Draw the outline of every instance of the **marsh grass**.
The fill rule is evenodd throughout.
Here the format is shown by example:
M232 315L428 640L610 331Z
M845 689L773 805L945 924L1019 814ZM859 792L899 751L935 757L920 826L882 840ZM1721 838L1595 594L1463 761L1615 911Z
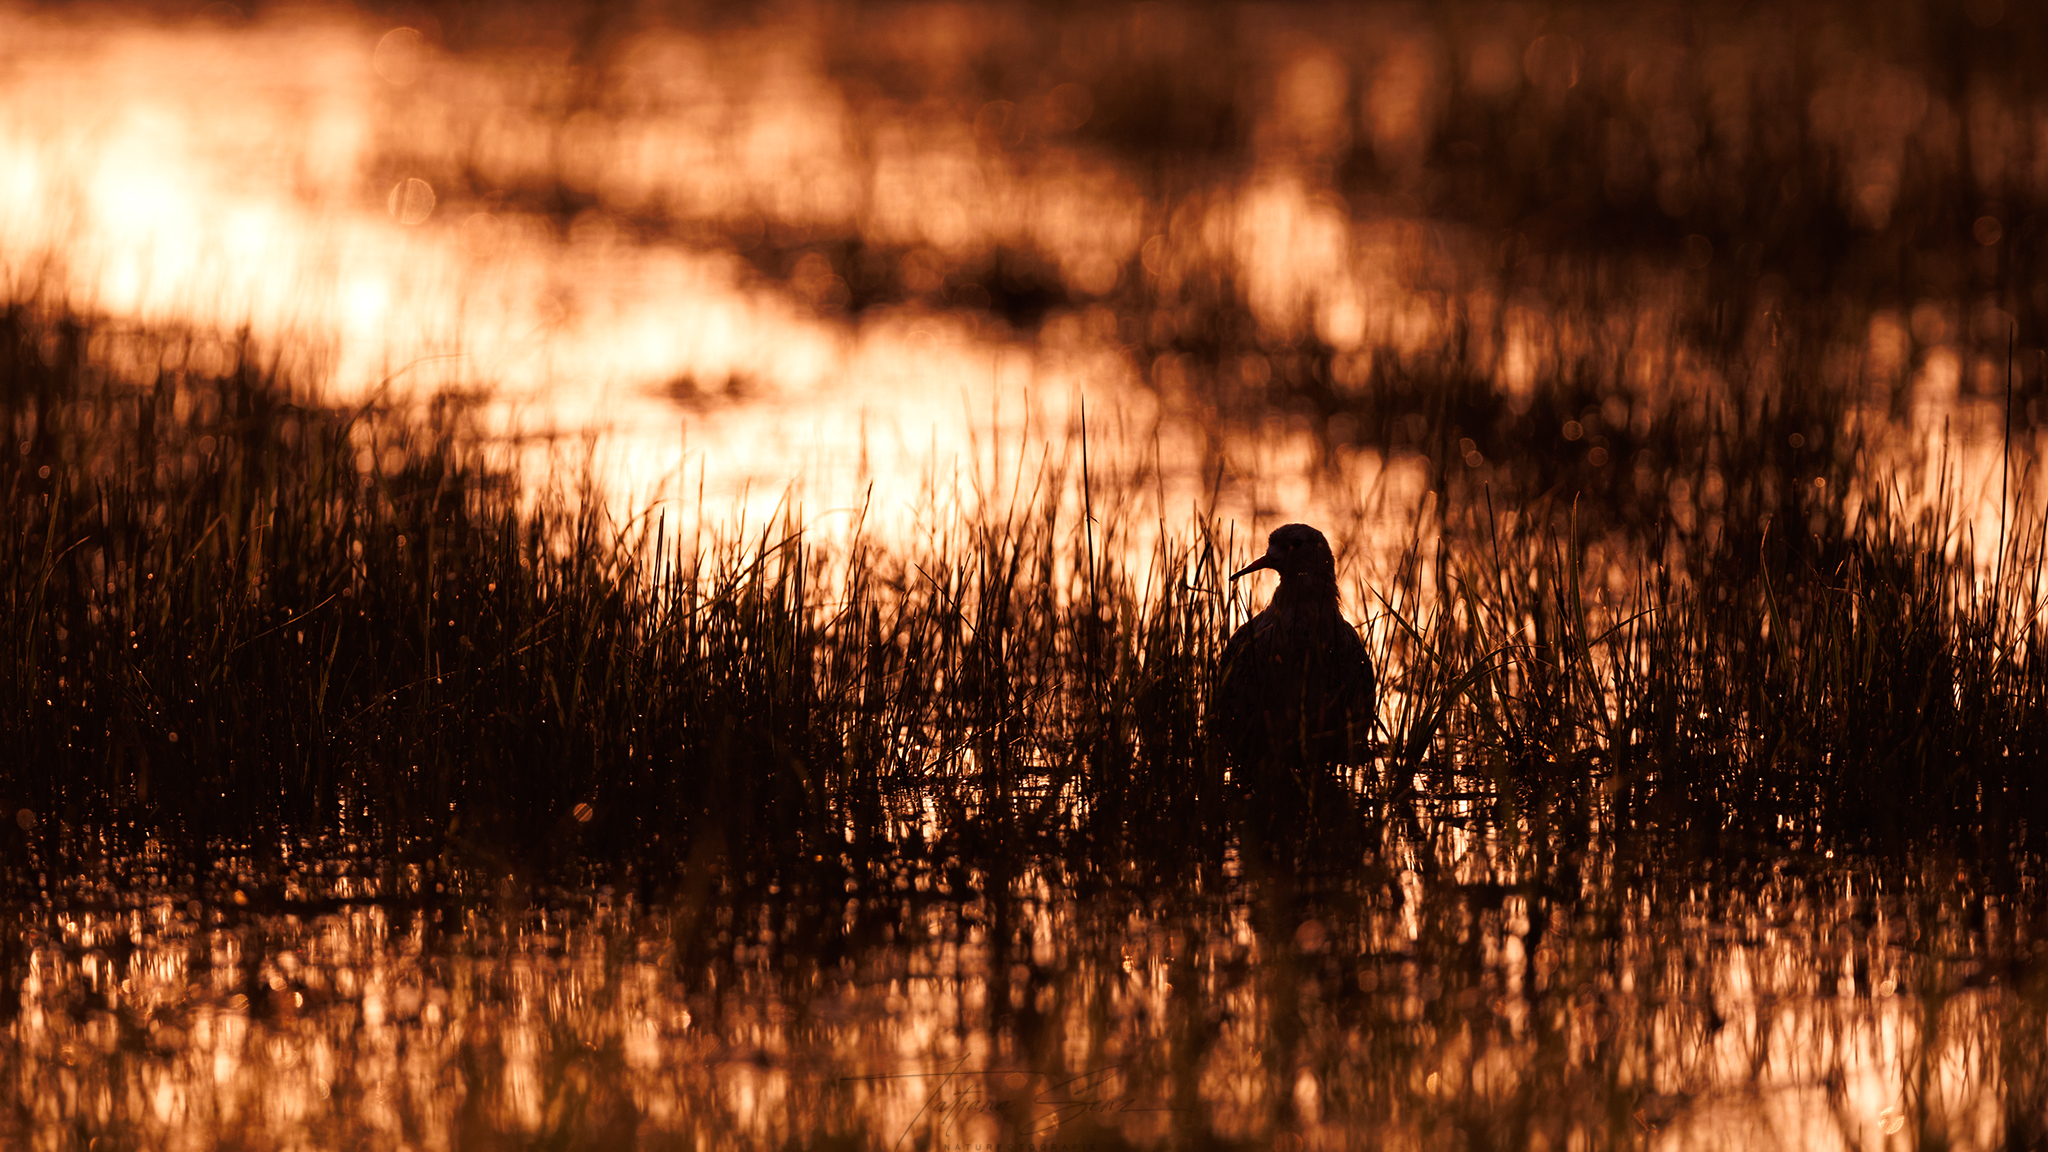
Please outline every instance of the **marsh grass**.
M1709 10L1639 23L1597 8L1451 15L1432 32L1455 63L1500 37L1579 44L1572 80L1526 56L1527 86L1492 96L1446 78L1439 140L1404 170L1362 135L1327 161L1358 225L1390 203L1434 222L1416 289L1450 316L1447 336L1418 356L1263 333L1225 259L1193 258L1171 285L1131 268L1114 298L1137 361L1233 422L1300 413L1329 445L1423 466L1430 497L1400 513L1391 561L1358 542L1389 519L1335 525L1383 685L1381 751L1318 811L1260 812L1234 795L1202 728L1209 669L1248 596L1221 579L1258 543L1198 510L1170 524L1133 523L1137 479L1069 458L920 539L820 533L803 519L684 537L660 514L609 519L574 479L533 493L459 400L337 409L262 351L17 306L0 318L0 839L10 1139L162 1145L161 1086L192 1091L173 1134L224 1145L421 1143L451 1113L460 1142L605 1147L879 1146L896 1132L831 1079L901 1057L896 1026L833 1015L914 987L962 1005L954 1024L1037 1070L1123 1059L1137 1100L1173 1102L1174 1146L1270 1145L1305 1128L1292 1089L1311 1073L1328 1133L1375 1144L1638 1147L1663 1124L1800 1098L1859 1134L1876 1120L1852 1089L1902 1062L1895 1116L1920 1145L2044 1143L2038 872L2044 772L2040 509L2016 500L1995 542L1970 535L1954 469L1901 450L1911 373L1853 391L1828 349L1865 348L1874 313L1979 299L2034 332L2045 313L2025 132L1988 151L1963 123L2027 123L2039 20L2011 5L1998 31L1968 27L1962 8ZM1034 17L972 70L903 66L876 35L824 36L835 69L913 98L928 77L974 76L959 107L1029 103L1055 72L1092 88L1098 109L1074 139L1156 163L1158 204L1181 206L1189 169L1249 170L1267 71L1290 58L1231 9L1143 9L1184 27L1148 39L1112 8L1053 38ZM474 1010L443 1031L400 1019L438 1075L396 1078L346 1001L350 972L412 965ZM1048 311L1091 306L1031 252L1001 245L930 294L1032 329ZM773 281L822 251L860 309L915 298L889 246L776 227L746 254ZM461 200L571 221L605 205L568 173L512 188L443 153L405 159ZM1519 397L1501 388L1502 327L1459 295L1475 280L1499 301L1538 296L1564 337ZM596 929L601 960L571 973L556 879L598 880L655 897ZM309 1051L342 1056L327 1109L281 1138L249 1102L310 1075ZM659 1015L696 1015L648 1071L621 1059L651 969L677 985ZM799 1087L763 1122L725 1086L738 1062L769 1077L781 1042ZM1858 218L1866 146L1904 157L1889 223ZM1367 80L1392 30L1371 14L1326 41ZM538 1015L537 1121L520 1121L510 1057ZM391 923L337 954L315 940L364 902ZM1916 129L1855 112L1858 92L1928 104ZM629 111L538 107L542 134L577 132ZM266 1042L207 1049L195 1024L217 1009ZM1987 352L1976 312L1959 302L1947 344L1968 360ZM654 217L631 227L693 245L726 223ZM155 344L153 379L110 371L110 344ZM1156 226L1195 254L1203 213L1173 211ZM2021 420L2010 487L2030 493L2031 420ZM589 906L629 907L600 884L567 884ZM1969 235L1991 211L2007 217L1998 248ZM1146 44L1079 62L1072 44ZM1942 499L1901 490L1924 467Z
M543 868L575 859L660 860L714 844L716 855L782 861L863 853L925 831L924 804L937 805L946 834L1004 835L1010 818L1052 828L1084 789L1104 812L1173 790L1130 767L1192 760L1200 682L1213 642L1201 602L1182 590L1149 602L1113 564L1088 562L1047 504L937 538L930 554L887 555L856 532L841 555L826 556L790 521L745 539L673 540L659 517L617 526L577 493L554 490L524 504L452 402L421 411L319 409L242 354L228 371L210 375L169 367L140 389L111 383L91 364L82 327L43 328L20 310L7 317L7 357L10 647L8 797L46 853L89 851L77 828L191 845L288 843L298 836L341 835L414 859L449 850Z
M4 317L7 656L0 794L18 817L11 852L54 860L139 844L271 846L322 837L358 843L389 859L458 861L535 874L579 864L644 873L695 858L759 879L805 863L852 875L904 852L960 864L1051 850L1084 876L1208 867L1243 814L1201 725L1208 675L1231 617L1228 531L1214 522L1133 526L1082 459L1051 464L1006 507L902 543L851 532L827 545L791 515L748 535L677 540L661 516L618 522L572 487L526 496L457 403L343 410L322 406L243 349L206 372L167 352L152 383L125 385L95 362L91 326L14 309ZM1708 846L1766 840L1865 846L1939 837L2002 856L2040 829L2044 687L2037 650L2043 534L2040 518L2013 516L2000 560L1980 556L1951 505L1914 508L1857 469L1864 446L1841 442L1788 461L1781 427L1848 427L1836 398L1800 414L1741 398L1665 413L1635 448L1636 480L1617 467L1521 496L1505 467L1474 483L1449 474L1384 578L1361 590L1383 679L1383 754L1353 774L1347 808L1312 823L1318 851L1355 859L1379 819L1469 803L1509 830L1560 820L1663 830ZM1697 492L1724 476L1711 529L1657 504L1688 468Z

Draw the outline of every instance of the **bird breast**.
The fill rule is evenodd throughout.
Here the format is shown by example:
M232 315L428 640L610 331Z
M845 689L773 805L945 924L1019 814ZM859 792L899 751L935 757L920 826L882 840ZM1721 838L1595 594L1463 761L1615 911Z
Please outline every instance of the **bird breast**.
M1265 611L1240 628L1225 647L1217 704L1220 726L1249 753L1261 752L1271 742L1338 732L1351 723L1369 722L1373 692L1371 667L1362 642L1332 604L1327 611Z

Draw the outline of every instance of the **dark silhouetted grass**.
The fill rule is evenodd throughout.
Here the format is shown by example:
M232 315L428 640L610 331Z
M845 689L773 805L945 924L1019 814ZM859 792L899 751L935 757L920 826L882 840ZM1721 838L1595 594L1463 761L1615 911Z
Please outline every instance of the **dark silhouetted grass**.
M6 653L0 797L30 830L15 845L48 859L146 840L189 847L349 841L392 860L443 857L521 872L584 862L645 872L694 857L764 876L801 861L847 870L906 850L959 861L1011 858L1022 848L1066 854L1079 873L1178 869L1215 856L1240 814L1201 723L1209 672L1226 629L1223 549L1212 525L1169 526L1146 552L1092 477L1092 522L1056 511L1083 477L1049 464L1031 497L912 542L843 537L828 549L790 522L741 538L675 541L659 516L616 523L594 501L557 489L526 501L453 400L417 409L324 408L238 350L210 373L167 351L153 383L119 384L95 361L92 329L14 309L3 322ZM1905 512L1838 447L1793 470L1770 408L1732 403L1666 415L1669 458L1722 489L1712 528L1682 528L1666 502L1671 466L1643 493L1556 487L1527 496L1459 483L1418 516L1393 572L1364 590L1386 691L1384 755L1353 776L1353 808L1316 814L1297 836L1354 858L1377 820L1422 806L1473 801L1504 820L1596 817L1604 827L1676 830L1705 844L1785 837L1809 846L1944 837L2001 854L2042 827L2042 736L2048 725L2036 627L2043 542L2039 518L2012 522L2004 564L1984 563L1947 506Z

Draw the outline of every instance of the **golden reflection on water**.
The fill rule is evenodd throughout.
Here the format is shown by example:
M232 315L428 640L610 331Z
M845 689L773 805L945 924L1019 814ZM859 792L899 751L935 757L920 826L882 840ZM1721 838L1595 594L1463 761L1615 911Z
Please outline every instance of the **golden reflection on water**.
M1427 363L1453 344L1509 398L1526 396L1538 377L1618 346L1631 349L1616 382L1658 408L1723 389L1673 322L1694 272L1640 261L1589 310L1500 266L1526 243L1418 212L1452 96L1523 105L1507 159L1561 131L1561 95L1590 82L1588 44L1508 8L1500 25L1456 37L1391 16L1338 18L1326 30L1242 24L1247 164L1191 164L1168 180L1081 132L1116 94L1091 92L1131 67L1172 65L1215 29L1190 11L1139 8L1126 16L1071 20L1044 75L988 101L964 61L1031 38L1005 20L919 10L851 27L821 14L723 30L613 29L608 67L588 68L569 37L472 34L476 47L449 50L436 24L393 27L340 9L211 22L92 13L6 12L0 246L10 290L131 322L249 333L343 400L456 386L485 392L498 428L596 437L604 489L626 508L707 493L715 519L737 504L762 523L794 484L812 514L871 503L870 526L896 529L953 476L976 476L999 444L1020 458L1075 437L1082 397L1093 398L1098 459L1145 459L1160 470L1155 513L1177 519L1214 499L1227 515L1345 523L1385 461L1365 461L1366 485L1322 475L1322 436L1305 425L1227 436L1214 404L1266 389L1269 349L1309 335L1329 348L1335 399L1368 385L1376 357ZM1603 191L1617 205L1647 197L1669 212L1743 191L1700 186L1702 163L1784 152L1785 140L1752 138L1751 104L1783 90L1781 48L1763 37L1689 62L1650 30L1620 27L1595 45L1626 76L1602 80L1629 118L1611 123ZM1890 217L1908 145L1939 150L1966 134L1977 180L2015 188L2029 181L2022 114L1987 80L1958 120L1917 76L1835 48L1807 113L1816 146L1843 156L1844 196L1870 228ZM1841 345L1837 369L1910 396L1910 422L1933 430L1961 398L1996 394L2010 303L1991 296L1875 310L1863 339ZM848 76L840 56L854 48L919 74L927 97L912 101ZM1244 309L1256 328L1214 360L1170 345L1209 323L1218 306ZM1364 145L1387 192L1368 204L1340 193L1335 159ZM988 293L1021 276L1049 299L1010 316ZM1677 75L1708 91L1708 123L1697 122ZM1971 437L1966 470L1980 477L1993 463ZM1407 524L1416 505L1395 502L1373 518ZM1768 290L1751 325L1776 333ZM1995 246L2002 226L1987 215L1975 234Z
M2019 1115L2044 1020L2003 977L2036 952L2023 909L1973 894L1969 880L1791 858L1728 874L1641 868L1592 841L1576 860L1441 825L1426 843L1392 836L1348 878L1300 884L1216 873L1164 902L1139 890L1087 899L1039 869L957 878L911 863L815 889L651 907L611 889L558 893L534 909L439 895L418 870L302 863L277 881L226 868L203 891L159 883L76 885L15 924L24 976L6 1035L9 1146L56 1148L104 1134L123 1146L457 1148L506 1139L592 1146L762 1147L846 1137L863 1147L948 1147L963 1142L1057 1139L1100 1147L1294 1139L1306 1147L1438 1147L1459 1133L1530 1147L1884 1147L1904 1129L1963 1148L1997 1146Z
M916 110L855 109L820 72L814 35L646 36L593 107L562 119L573 76L555 51L449 56L408 28L377 35L354 16L298 14L240 28L10 13L5 206L0 242L16 294L46 294L122 318L251 332L312 361L337 398L364 396L391 382L415 390L460 384L491 389L508 424L610 435L627 495L678 488L686 455L721 498L751 486L757 515L795 478L846 505L860 460L898 482L947 465L992 408L1021 421L1038 395L1061 407L1087 388L1115 392L1130 376L1086 322L1056 324L1040 349L918 302L852 326L837 314L847 288L819 253L801 258L785 283L764 283L734 249L765 230L858 229L870 243L904 246L910 287L997 243L1027 247L1085 295L1111 290L1137 245L1144 204L1109 165L1057 148L1021 166L984 153L970 120L948 124ZM540 180L595 201L565 224L460 191L466 182L513 189ZM706 242L634 239L628 217L654 206L683 220ZM1085 94L1054 93L1039 128L1085 114ZM676 408L675 396L711 398L710 411Z
M1652 29L1620 25L1587 42L1518 7L1458 36L1390 14L1265 24L1145 7L1063 23L1042 75L989 94L967 62L1032 40L1020 17L921 9L850 25L823 13L705 31L645 22L600 29L608 65L591 67L574 35L486 28L458 52L431 18L401 27L337 9L185 21L94 12L6 12L0 246L10 290L127 321L250 333L344 400L457 386L486 392L498 428L595 437L603 487L625 508L707 494L714 519L737 504L762 523L795 484L811 514L871 504L870 525L895 530L953 476L977 476L997 444L1020 458L1073 439L1087 397L1099 459L1145 459L1160 471L1156 514L1178 519L1215 499L1226 515L1346 523L1368 483L1322 474L1322 436L1304 425L1240 439L1218 425L1217 399L1265 390L1270 349L1310 336L1329 348L1335 399L1368 384L1376 357L1422 363L1459 350L1512 399L1543 374L1625 346L1617 383L1659 407L1723 390L1674 321L1695 272L1637 260L1590 310L1512 272L1526 245L1419 211L1457 97L1522 107L1505 157L1541 183L1540 152L1564 128L1564 95L1597 81L1617 105L1600 188L1617 205L1646 199L1674 215L1745 190L1702 185L1709 168L1796 145L1753 132L1755 101L1787 95L1785 48L1763 35L1692 58ZM1990 188L2029 185L2026 115L1989 79L1952 110L1914 72L1874 64L1842 44L1829 47L1805 118L1816 148L1841 157L1842 196L1865 227L1882 228L1900 194L1907 150L1969 145L1973 176ZM1835 358L1839 370L1911 396L1910 422L1935 429L1960 398L1996 394L2011 303L1990 295L1877 310ZM1120 72L1182 65L1207 37L1236 44L1248 163L1191 163L1169 179L1080 130L1106 116ZM1220 306L1245 310L1256 328L1217 359L1170 349ZM1341 191L1335 163L1358 145L1373 158L1385 193L1365 204ZM988 293L1018 279L1047 299L1015 314ZM921 100L877 84L894 68L917 74ZM1965 470L1979 477L1993 464L1972 437ZM1747 324L1775 333L1771 291ZM1394 503L1373 518L1407 524L1416 505ZM1181 80L1197 104L1221 78ZM1986 215L1975 235L1995 247L2002 225ZM871 72L844 66L854 51L875 56ZM1700 121L1687 82L1709 95Z
M1987 196L1965 264L1999 251L2042 188L2042 112L1979 77L1956 105L1919 74L1823 36L1814 95L1796 100L1775 29L1698 53L1649 28L1582 29L1519 6L1457 33L1390 14L1242 27L1244 60L1182 82L1191 108L1215 85L1243 84L1244 155L1161 176L1082 131L1112 109L1114 75L1177 61L1205 31L1187 10L1148 5L1063 26L1045 72L984 92L973 61L1020 35L1020 14L920 8L850 32L826 13L713 31L633 27L590 69L573 38L507 35L457 50L439 28L332 10L210 22L80 11L0 10L0 269L10 292L107 316L110 359L146 376L161 351L117 337L124 324L249 334L344 401L454 387L484 392L495 428L590 436L610 498L761 525L788 496L818 525L865 503L882 533L929 528L1054 456L1071 472L1084 404L1094 467L1134 477L1132 525L1210 507L1250 528L1301 518L1337 527L1355 579L1383 574L1374 528L1422 522L1432 483L1420 456L1360 447L1260 400L1294 341L1327 347L1332 398L1355 399L1384 367L1464 356L1513 405L1571 364L1608 363L1625 401L1565 426L1571 443L1722 402L1728 383L1680 322L1707 269L1750 258L1695 235L1671 258L1535 271L1530 240L1425 213L1457 97L1525 109L1497 148L1532 187L1572 177L1544 167L1569 93L1597 83L1619 95L1589 187L1673 219L1756 191L1715 184L1712 160L1826 151L1857 226L1877 231L1909 208L1914 157L1956 154ZM1171 1143L1205 1125L1223 1138L1319 1147L1433 1147L1476 1129L1519 1147L1883 1146L1915 1136L1991 1148L2013 1121L2002 1096L2042 1039L2041 1020L1998 975L2032 945L2023 913L1924 878L1788 866L1747 876L1646 879L1596 851L1561 896L1498 839L1447 826L1434 837L1398 838L1313 898L1231 873L1162 905L1096 900L1039 874L945 892L924 872L868 880L848 899L647 907L624 895L570 894L542 914L321 872L224 898L174 885L84 889L23 924L21 1003L6 1007L11 1138L55 1149L97 1132L140 1146L466 1147L477 1135L751 1148L850 1132L879 1147L1013 1140L1048 1122L1043 1084L1067 1085L1061 1139ZM2004 335L2023 304L1959 273L1953 296L1878 303L1830 336L1826 370L1862 389L1879 471L1913 460L1904 491L1955 494L1979 541L1995 536ZM1769 380L1790 289L1765 275L1735 336ZM922 77L918 99L834 67L853 48ZM1667 493L1685 531L1718 515L1717 474ZM1349 196L1335 166L1362 144L1378 173L1373 197ZM831 960L808 944L828 920L869 934ZM1212 348L1186 341L1232 309L1251 329ZM1755 127L1754 101L1782 99L1798 124ZM1459 453L1476 476L1497 465L1468 440Z
M1389 202L1360 217L1333 189L1329 155L1361 132L1387 168L1413 174L1442 108L1441 45L1412 29L1386 39L1355 123L1343 60L1275 36L1273 91L1255 104L1250 170L1191 171L1193 186L1160 203L1115 154L1071 137L1093 112L1085 85L1050 84L1029 100L900 102L850 90L828 74L830 20L717 33L639 32L602 77L583 76L558 47L450 53L416 28L382 28L339 12L230 25L11 13L1 246L15 294L42 293L117 317L251 332L310 361L336 397L463 384L490 389L507 424L609 436L613 483L632 497L679 490L690 463L722 498L749 489L757 517L794 477L834 508L877 477L900 485L953 463L972 433L1029 443L1035 406L1053 405L1043 424L1065 437L1073 397L1092 393L1102 407L1146 406L1149 379L1171 394L1180 364L1133 362L1130 324L1168 325L1222 277L1272 341L1312 332L1339 353L1339 384L1382 349L1407 359L1436 354L1457 319L1485 338L1504 309L1506 347L1474 350L1512 394L1574 319L1537 298L1504 299L1483 238ZM1001 252L1025 252L1072 305L1021 331L973 308L988 296L969 276ZM840 235L893 262L904 300L846 319L851 264L826 258ZM1202 412L1140 412L1141 443L1163 422L1181 508L1200 492ZM956 68L965 18L886 21L888 49L923 66ZM1539 86L1569 84L1577 46L1531 44L1524 67ZM1140 277L1160 301L1149 320L1093 305ZM1484 88L1515 61L1490 39L1470 49L1468 81ZM766 244L801 253L807 236L823 243L766 278L741 255ZM1176 18L1154 12L1153 38L1171 44ZM1262 384L1256 355L1225 369ZM572 203L543 213L529 189ZM1269 475L1284 461L1238 461ZM676 396L713 401L677 411Z

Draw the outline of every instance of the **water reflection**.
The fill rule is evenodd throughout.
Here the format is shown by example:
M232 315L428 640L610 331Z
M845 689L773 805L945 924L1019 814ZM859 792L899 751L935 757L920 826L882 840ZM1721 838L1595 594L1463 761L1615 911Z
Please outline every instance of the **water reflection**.
M1059 410L1086 394L1102 409L1168 400L1125 447L1142 454L1160 430L1179 508L1208 490L1255 514L1234 484L1215 487L1217 423L1278 406L1313 417L1316 440L1398 452L1354 410L1398 369L1445 364L1516 405L1541 381L1583 372L1614 392L1718 396L1743 330L1802 342L1807 362L1837 385L1863 374L1887 413L1934 421L1955 399L2000 393L2006 328L2045 303L2021 272L2032 234L2001 223L2033 195L2032 108L1992 69L1949 94L1929 66L1884 63L1824 7L1803 15L1817 31L1805 63L1782 27L1701 13L1698 46L1651 21L1597 23L1510 5L1479 22L1317 9L1290 16L1144 5L1052 21L918 9L854 19L823 12L702 28L614 13L574 27L541 13L397 25L344 13L180 22L99 13L10 13L0 244L11 289L133 320L248 331L349 397L459 385L493 395L501 427L605 436L607 483L622 505L703 488L762 517L799 476L815 507L850 507L873 482L906 500L988 438L1024 445L1069 429ZM1952 179L1976 188L1964 229L1936 227Z
M811 523L859 522L887 543L1077 470L1083 421L1104 489L1127 496L1101 537L1142 558L1167 520L1318 521L1346 541L1345 570L1375 588L1402 562L1424 573L1444 505L1498 500L1503 523L1585 497L1583 552L1593 632L1634 617L1642 573L1680 583L1715 539L1792 540L1834 483L1877 481L2003 540L2005 387L2018 382L2017 455L2030 459L2042 376L2026 344L2048 301L2034 268L2043 114L2017 66L1995 67L2008 14L1982 3L1874 28L1820 5L1764 15L1706 10L1689 25L1522 5L1416 13L1138 6L1095 14L925 8L693 26L599 11L575 28L553 16L291 15L182 21L76 10L0 13L0 256L9 292L96 316L91 361L147 380L171 358L149 327L193 332L184 355L228 365L235 331L345 402L454 387L482 398L498 430L589 436L616 506L756 526L787 500ZM1447 767L1428 794L1359 816L1371 849L1334 861L1252 825L1115 870L1070 822L1034 839L919 794L893 848L751 877L715 861L536 897L505 860L396 864L343 854L229 861L202 878L146 857L80 882L19 870L5 961L6 1132L26 1145L463 1147L507 1143L942 1147L1041 1138L1098 1146L1420 1146L2031 1145L2045 1130L2031 862L1865 860L1799 844L1701 846L1674 832L1612 836L1598 803L1561 814L1504 786L1473 792ZM1701 430L1733 427L1769 441L1739 462ZM1392 608L1348 586L1353 618ZM540 440L534 474L565 457Z
M726 875L677 900L600 887L502 905L440 872L345 860L272 867L230 860L199 886L140 866L58 889L48 909L15 915L9 964L22 994L8 1012L9 1142L56 1147L104 1136L138 1146L472 1147L504 1139L590 1145L945 1147L991 1141L1057 1140L1099 1147L1186 1146L1212 1140L1319 1146L1886 1146L1893 1135L1970 1147L2010 1146L2040 1120L2031 1063L2041 1023L2030 912L1969 869L1787 856L1710 868L1564 831L1524 836L1445 813L1389 827L1375 850L1353 861L1211 860L1178 886L1096 888L1046 862L977 867L902 858L864 872L828 861L767 887Z

